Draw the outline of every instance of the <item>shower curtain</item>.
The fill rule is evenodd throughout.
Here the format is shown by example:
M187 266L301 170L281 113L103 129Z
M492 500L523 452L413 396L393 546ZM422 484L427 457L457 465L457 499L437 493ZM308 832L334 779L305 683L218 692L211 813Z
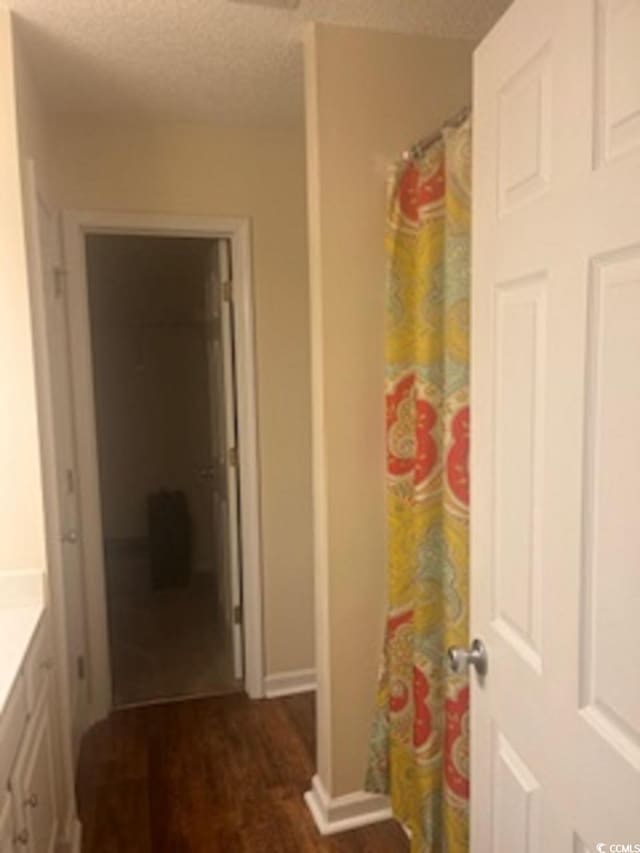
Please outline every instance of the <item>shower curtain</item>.
M469 689L466 675L455 675L446 668L447 646L468 644L468 478L469 418L468 396L470 242L470 154L471 126L469 117L456 128L444 128L440 139L419 155L395 167L389 187L387 245L388 253L386 371L388 566L388 614L366 788L370 791L390 794L394 815L412 832L411 853L464 853L468 850L469 756Z

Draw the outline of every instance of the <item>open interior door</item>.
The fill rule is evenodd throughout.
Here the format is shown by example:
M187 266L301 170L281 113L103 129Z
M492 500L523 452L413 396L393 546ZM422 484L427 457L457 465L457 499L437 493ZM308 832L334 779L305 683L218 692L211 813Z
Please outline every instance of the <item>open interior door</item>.
M208 283L206 297L208 330L208 360L210 380L209 396L210 406L210 430L212 438L214 463L211 469L213 492L213 518L215 537L216 570L221 606L232 638L234 677L239 679L243 678L243 624L239 519L238 465L233 332L232 276L230 240L218 239L212 247L210 279Z
M472 426L472 635L483 640L488 651L488 675L472 677L472 850L478 853L600 853L640 842L640 0L517 0L475 53L474 130Z

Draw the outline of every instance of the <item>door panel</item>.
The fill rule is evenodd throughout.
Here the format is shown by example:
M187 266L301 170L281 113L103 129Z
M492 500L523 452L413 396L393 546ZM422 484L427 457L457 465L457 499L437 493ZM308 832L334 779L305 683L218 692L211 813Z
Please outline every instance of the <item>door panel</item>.
M477 851L587 851L600 842L640 843L640 571L640 443L640 193L640 0L517 0L476 52L474 90L474 167L472 412L472 629L489 647L489 674L483 681L472 679L472 848Z
M495 627L518 654L535 670L541 670L541 566L539 545L542 423L544 384L543 358L546 279L541 275L498 284L496 288L495 370L496 416L494 431L495 461L495 526L493 619ZM513 460L522 456L522 463L515 467Z
M619 654L629 641L629 627L637 618L639 584L636 580L640 538L638 534L640 465L640 382L633 376L623 380L634 365L640 365L640 337L638 326L640 315L640 253L632 251L596 261L591 267L590 294L591 300L588 345L590 361L587 383L587 437L585 457L585 553L582 568L583 599L581 603L582 640L581 657L581 702L584 715L618 749L640 767L640 645L631 646L624 655ZM620 596L620 590L636 593Z
M503 735L498 735L494 748L496 764L493 779L494 789L495 853L543 853L540 843L540 820L541 794L539 784L528 768Z
M596 30L596 94L598 101L596 120L596 135L595 161L598 166L604 165L617 157L640 147L640 61L638 55L638 44L640 40L640 6L631 0L596 0L597 25Z

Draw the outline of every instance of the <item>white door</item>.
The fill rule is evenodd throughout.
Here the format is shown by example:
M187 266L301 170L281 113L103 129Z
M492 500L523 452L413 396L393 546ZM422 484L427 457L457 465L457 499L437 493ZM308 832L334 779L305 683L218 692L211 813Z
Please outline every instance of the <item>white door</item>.
M87 655L83 566L73 411L68 323L63 271L61 264L61 242L58 215L46 202L32 177L30 191L30 223L31 249L33 256L34 294L44 326L38 330L40 376L39 381L41 428L43 435L45 482L45 498L51 569L61 574L62 600L55 603L61 608L66 630L68 696L72 722L74 754L84 729L87 701L87 687L84 670Z
M229 239L216 240L212 250L212 273L207 287L208 343L210 422L213 462L211 467L212 477L216 567L222 599L222 608L232 637L234 676L240 680L243 676L243 638L239 524L238 466L232 304L231 291L231 247Z
M472 678L472 850L476 853L593 853L640 845L640 0L517 0L478 49L475 58L474 127L472 426L472 636L481 637L488 650L488 676Z

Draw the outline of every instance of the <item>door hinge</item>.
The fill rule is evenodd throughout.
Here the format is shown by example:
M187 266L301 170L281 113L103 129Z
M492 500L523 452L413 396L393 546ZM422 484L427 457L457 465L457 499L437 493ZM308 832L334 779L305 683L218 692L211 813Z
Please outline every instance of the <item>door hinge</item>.
M231 280L223 281L222 285L223 299L227 302L232 302L233 296L233 284Z
M66 488L68 494L73 494L75 490L75 481L74 474L73 470L69 468L68 470L67 468L65 473L66 479Z
M77 672L77 676L79 680L85 680L85 660L83 655L78 655L76 662Z
M54 282L54 295L59 298L65 293L65 284L67 272L63 267L57 266L53 268Z
M232 447L228 449L228 462L230 466L234 467L238 467L238 452L236 447Z
M233 611L233 619L235 625L241 625L243 620L243 609L241 604L239 604L234 606Z

